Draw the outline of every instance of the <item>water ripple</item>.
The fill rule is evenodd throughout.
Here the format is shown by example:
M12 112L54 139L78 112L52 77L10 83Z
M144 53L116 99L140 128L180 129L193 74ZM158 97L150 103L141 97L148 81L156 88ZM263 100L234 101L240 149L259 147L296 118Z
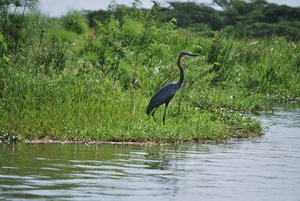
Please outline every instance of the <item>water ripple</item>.
M214 200L299 200L300 194L300 150L299 146L300 136L299 128L300 108L284 110L277 107L278 111L271 115L258 116L264 125L271 125L277 121L277 125L271 127L264 138L254 139L247 141L232 141L222 144L195 144L172 146L133 146L99 145L87 146L83 145L37 144L0 145L0 152L2 156L0 168L0 200L132 200Z

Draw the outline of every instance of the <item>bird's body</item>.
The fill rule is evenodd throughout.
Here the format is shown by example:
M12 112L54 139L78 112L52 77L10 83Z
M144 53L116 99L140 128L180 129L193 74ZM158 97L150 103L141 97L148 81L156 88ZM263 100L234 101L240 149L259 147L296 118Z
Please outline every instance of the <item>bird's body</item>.
M181 87L178 82L172 81L165 85L157 91L153 97L152 97L148 106L147 109L146 113L149 115L152 110L160 105L164 103L166 104L170 103L169 102L174 96L177 90ZM165 95L168 94L168 96Z
M184 72L181 66L180 62L182 57L185 56L198 56L198 54L193 54L185 52L181 52L178 56L177 63L177 65L180 71L180 78L178 82L172 81L165 85L157 91L151 99L148 105L146 112L149 115L154 108L152 115L155 121L155 119L154 114L156 110L160 105L165 104L165 109L163 119L163 124L165 124L165 122L166 110L168 106L170 101L174 96L178 90L179 89L180 89L184 81Z

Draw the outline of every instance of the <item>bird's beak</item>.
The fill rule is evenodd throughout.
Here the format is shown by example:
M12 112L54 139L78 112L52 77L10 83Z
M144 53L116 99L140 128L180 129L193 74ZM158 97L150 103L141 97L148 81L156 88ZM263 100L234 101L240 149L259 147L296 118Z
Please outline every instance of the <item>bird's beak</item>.
M185 55L190 56L199 56L199 54L188 53Z

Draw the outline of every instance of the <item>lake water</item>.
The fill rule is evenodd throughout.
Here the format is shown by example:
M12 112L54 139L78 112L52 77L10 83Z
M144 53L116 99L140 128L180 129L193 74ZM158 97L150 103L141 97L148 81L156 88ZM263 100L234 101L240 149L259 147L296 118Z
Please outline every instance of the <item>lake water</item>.
M96 145L70 144L0 144L0 200L143 200L168 200L172 201L181 200L250 200L290 200L300 200L300 106L293 106L275 107L275 112L271 114L266 114L254 117L260 119L263 125L268 126L277 123L269 128L264 137L245 141L231 141L221 144L188 144L169 146L146 146L112 145L108 144Z

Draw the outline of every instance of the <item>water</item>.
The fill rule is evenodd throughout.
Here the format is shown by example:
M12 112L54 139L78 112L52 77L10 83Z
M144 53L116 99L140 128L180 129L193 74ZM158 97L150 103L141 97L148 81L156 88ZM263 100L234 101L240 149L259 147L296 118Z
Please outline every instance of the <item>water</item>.
M273 114L257 116L265 126L278 122L270 128L264 137L247 141L232 141L222 144L195 144L171 146L150 146L104 145L60 144L0 144L0 200L142 200L234 200L300 200L300 105L296 107L276 107Z

